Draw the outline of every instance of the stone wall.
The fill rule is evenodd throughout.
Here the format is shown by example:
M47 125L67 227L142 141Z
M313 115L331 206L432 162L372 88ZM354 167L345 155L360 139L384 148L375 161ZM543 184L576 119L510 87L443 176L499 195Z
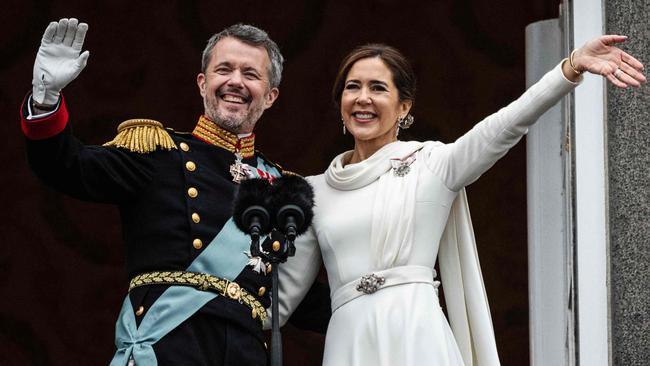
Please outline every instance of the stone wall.
M607 131L609 223L611 317L612 365L648 365L650 357L650 86L646 84L639 89L622 90L607 86ZM606 33L628 35L629 39L621 48L634 55L650 69L650 3L646 0L609 0L604 2L606 7Z

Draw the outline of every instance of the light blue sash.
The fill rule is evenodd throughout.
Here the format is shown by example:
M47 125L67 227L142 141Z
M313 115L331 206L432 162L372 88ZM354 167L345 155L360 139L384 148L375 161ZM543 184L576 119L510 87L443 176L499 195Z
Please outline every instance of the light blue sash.
M257 157L257 167L250 172L254 178L259 178L268 179L270 175L273 177L278 177L282 174L273 166L267 164L261 157ZM261 175L258 169L262 171Z
M201 291L189 286L170 286L155 302L145 315L138 328L131 303L128 294L125 299L116 326L116 343L117 351L110 365L115 366L126 366L132 354L137 366L156 366L157 362L152 345L191 316L208 302L218 296L215 292ZM249 249L250 239L235 226L231 218L215 238L187 269L187 271L205 273L230 280L234 280L248 262L248 258L243 252Z
M257 157L257 168L262 170L274 177L278 177L282 175L281 174L276 168L277 167L267 164L261 157Z
M126 366L131 355L134 359L137 366L157 366L157 360L152 346L163 337L191 316L211 300L219 295L209 291L202 291L186 286L170 286L154 303L146 313L138 328L130 299L126 296L117 321L115 341L117 350L109 366ZM231 218L207 247L190 265L185 271L204 273L230 280L234 280L248 263L248 257L243 253L250 249L250 238L238 229ZM263 159L258 157L257 168L262 170L275 177L280 176L280 172L274 167L266 164Z

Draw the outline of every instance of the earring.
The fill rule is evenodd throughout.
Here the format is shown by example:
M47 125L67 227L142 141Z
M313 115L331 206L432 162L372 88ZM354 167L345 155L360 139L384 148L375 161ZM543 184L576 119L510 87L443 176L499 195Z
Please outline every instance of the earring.
M407 129L412 125L414 121L414 117L410 114L407 114L407 115L399 117L397 121L398 123L399 128L406 129Z
M346 135L346 130L345 123L343 119L344 118L341 118L342 122L342 127L343 135Z

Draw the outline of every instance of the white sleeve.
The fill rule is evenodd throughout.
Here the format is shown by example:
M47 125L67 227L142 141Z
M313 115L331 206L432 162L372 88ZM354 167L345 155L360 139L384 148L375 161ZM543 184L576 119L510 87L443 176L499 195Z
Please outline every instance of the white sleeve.
M478 123L469 131L453 143L444 145L432 144L424 151L427 155L427 165L435 174L441 177L447 188L456 191L473 182L492 166L528 132L528 128L544 113L579 84L567 80L562 74L561 63L545 75L516 100Z
M296 249L295 256L290 258L284 263L279 266L279 322L282 327L303 299L314 282L319 272L322 260L320 250L317 239L312 226L307 232L296 238L295 245ZM271 316L264 325L264 329L270 329L271 325ZM271 312L269 308L267 312L270 316Z

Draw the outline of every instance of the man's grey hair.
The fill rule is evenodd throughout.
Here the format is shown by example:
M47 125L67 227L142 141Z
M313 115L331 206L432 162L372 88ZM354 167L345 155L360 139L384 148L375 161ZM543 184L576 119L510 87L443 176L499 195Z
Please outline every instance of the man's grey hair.
M240 23L231 26L218 33L214 34L209 40L202 54L202 65L201 69L204 74L211 59L211 51L220 40L228 37L232 37L252 46L261 46L265 48L268 54L270 61L270 67L268 71L268 75L271 88L278 87L280 83L284 59L280 52L279 48L275 42L271 40L266 32L254 26Z

